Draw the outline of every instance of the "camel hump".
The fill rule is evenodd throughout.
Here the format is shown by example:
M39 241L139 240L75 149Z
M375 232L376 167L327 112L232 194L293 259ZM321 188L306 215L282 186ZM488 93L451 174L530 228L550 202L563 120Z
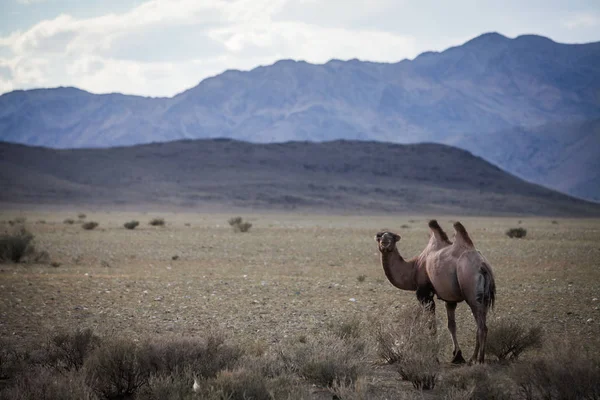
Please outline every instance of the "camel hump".
M453 226L456 232L457 233L456 238L461 238L464 243L469 246L474 247L474 245L471 239L464 226L459 222L455 222Z
M431 219L433 220L430 220L428 225L429 227L436 236L443 241L447 242L447 243L451 244L451 243L447 235L435 219Z

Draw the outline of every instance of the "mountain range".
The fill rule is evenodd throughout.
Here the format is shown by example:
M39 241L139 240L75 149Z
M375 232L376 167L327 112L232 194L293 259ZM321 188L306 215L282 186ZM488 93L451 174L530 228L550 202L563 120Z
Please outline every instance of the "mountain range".
M225 139L188 140L104 149L53 149L0 142L0 205L47 205L63 207L79 206L155 208L218 209L247 208L269 210L282 210L379 213L394 212L448 215L521 215L572 216L600 216L600 204L583 201L522 180L464 150L442 144L415 144L405 145L363 141L299 142L256 144Z
M584 44L560 44L542 36L526 35L511 39L496 33L489 33L442 52L426 52L411 60L389 63L332 60L322 66L287 59L248 71L231 70L201 82L195 87L171 98L149 98L116 94L93 94L74 88L41 89L11 92L0 96L0 141L60 148L107 147L200 138L229 138L260 143L295 141L329 141L339 139L404 143L433 142L451 144L467 149L524 178L587 199L600 200L597 161L600 157L600 42Z

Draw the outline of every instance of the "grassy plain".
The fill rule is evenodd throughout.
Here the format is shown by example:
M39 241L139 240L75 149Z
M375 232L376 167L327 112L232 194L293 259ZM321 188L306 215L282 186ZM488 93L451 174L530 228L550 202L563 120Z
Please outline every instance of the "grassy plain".
M435 217L450 234L452 222L458 219L466 226L477 247L493 265L497 284L497 304L489 319L512 316L526 325L541 325L546 338L565 338L600 351L600 219L490 218L439 216L347 216L284 214L239 214L254 225L247 233L234 232L227 222L234 214L100 212L76 209L71 212L0 212L0 222L20 216L26 217L26 226L35 236L36 248L47 251L60 266L9 264L0 265L0 340L23 344L41 342L54 332L90 327L99 335L140 339L159 336L195 337L217 328L234 341L262 343L267 348L290 338L315 336L354 317L369 326L375 320L395 317L402 309L417 302L413 293L394 289L384 276L373 235L380 229L389 229L403 236L398 246L403 257L417 256L428 240L427 219ZM467 358L472 352L476 326L465 303L457 308L458 337ZM390 394L408 387L386 372L380 360L373 359L367 381L374 386L385 386ZM443 304L438 301L437 323L445 362L451 358L451 340L445 329L446 319ZM68 217L77 221L80 210L85 212L87 221L99 222L98 228L85 231L79 223L63 224ZM513 226L528 229L525 239L509 239L504 232ZM166 226L152 226L147 223L154 217L164 218ZM141 224L133 230L125 229L122 224L135 219Z

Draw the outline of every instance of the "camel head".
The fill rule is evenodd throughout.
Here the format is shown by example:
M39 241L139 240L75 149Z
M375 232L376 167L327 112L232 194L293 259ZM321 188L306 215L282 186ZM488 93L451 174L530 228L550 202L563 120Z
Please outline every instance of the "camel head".
M390 252L394 250L396 243L400 240L401 236L391 232L386 231L384 232L380 232L376 234L375 239L378 243L378 248L382 253L386 252Z

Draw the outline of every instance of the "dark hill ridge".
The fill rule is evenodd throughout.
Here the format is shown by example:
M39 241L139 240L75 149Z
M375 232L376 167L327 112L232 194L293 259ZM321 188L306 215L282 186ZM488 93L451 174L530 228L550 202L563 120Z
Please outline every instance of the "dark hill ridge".
M505 172L468 152L445 145L433 144L402 145L376 142L338 141L321 143L295 142L276 144L255 144L222 139L218 140L191 140L105 149L58 150L5 143L0 143L0 202L7 204L35 204L58 205L78 204L101 205L142 205L168 207L197 207L215 205L264 209L298 209L307 210L381 212L430 212L450 214L486 214L600 215L600 205L589 203L528 183Z
M488 149L495 147L496 133L517 130L529 132L558 123L565 124L597 120L600 116L600 42L585 44L561 44L540 36L526 35L511 39L496 33L489 33L442 52L426 52L414 59L391 63L333 60L319 66L301 61L284 60L248 71L231 71L204 80L194 87L172 98L149 98L116 94L97 95L73 88L43 89L11 92L0 96L0 140L11 142L59 148L108 147L187 139L225 137L258 143L297 141L366 140L401 143L433 142L462 145L466 142L457 137L477 137L479 155L491 160ZM554 162L542 143L537 143L536 133L519 139L523 148L538 147L538 164L529 166L527 156L523 160L525 170ZM541 170L532 179L558 189L575 187L565 177L550 170ZM577 186L595 189L574 189L569 193L593 199L600 198L600 186L585 172ZM574 153L558 169L574 170L578 154ZM506 170L512 168L503 156L496 161ZM537 180L546 173L552 178ZM561 133L568 137L570 130Z

